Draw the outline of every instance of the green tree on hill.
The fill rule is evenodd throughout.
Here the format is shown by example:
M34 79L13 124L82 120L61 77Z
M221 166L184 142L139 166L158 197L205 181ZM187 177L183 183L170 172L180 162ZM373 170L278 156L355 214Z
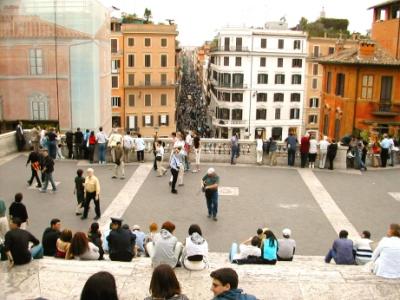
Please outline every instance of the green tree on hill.
M146 8L145 7L144 15L145 23L151 23L150 19L152 18L152 13L150 9Z

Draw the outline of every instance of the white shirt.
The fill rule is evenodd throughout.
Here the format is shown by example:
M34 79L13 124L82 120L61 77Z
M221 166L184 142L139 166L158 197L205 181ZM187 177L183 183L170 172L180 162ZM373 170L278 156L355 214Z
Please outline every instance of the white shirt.
M96 139L99 144L102 144L106 143L107 139L107 138L104 132L101 131L96 134Z
M258 151L262 151L263 149L263 143L262 139L256 139L256 150Z
M330 144L327 140L321 140L319 144L320 146L320 151L327 151L328 147Z
M374 273L378 276L386 278L400 278L400 237L384 237L379 243L377 247L373 253L372 260L375 263L374 268Z
M190 146L192 146L193 139L192 138L190 134L189 133L186 137L186 143Z
M164 155L164 150L163 146L161 146L157 148L156 151L156 156L160 156L162 159Z
M2 217L0 217L0 243L4 242L5 238L5 234L9 231L9 224L8 220L6 216Z
M208 255L208 244L206 240L201 244L196 244L192 241L190 236L186 238L185 247L186 256L189 257L195 255L202 255L203 257L207 257Z
M309 153L313 154L317 153L318 148L317 145L318 147L318 143L315 139L311 139L310 142Z
M143 151L145 148L145 144L143 139L141 138L137 138L135 139L136 151Z
M132 148L134 145L134 141L132 137L132 136L129 135L125 135L123 138L123 147L126 149L132 149Z
M240 253L236 254L233 258L234 259L245 259L249 256L255 256L260 257L261 255L261 249L255 246L250 245L240 244L239 247Z

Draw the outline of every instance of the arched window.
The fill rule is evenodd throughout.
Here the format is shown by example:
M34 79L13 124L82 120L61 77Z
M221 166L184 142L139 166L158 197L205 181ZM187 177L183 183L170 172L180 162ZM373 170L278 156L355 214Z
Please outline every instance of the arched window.
M36 94L32 94L29 98L29 101L31 109L31 116L32 120L48 120L48 99L45 95L38 93L34 93Z

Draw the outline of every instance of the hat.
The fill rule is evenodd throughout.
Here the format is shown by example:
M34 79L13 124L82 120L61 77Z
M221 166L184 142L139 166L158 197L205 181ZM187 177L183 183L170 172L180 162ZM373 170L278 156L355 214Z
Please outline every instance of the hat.
M133 230L140 230L140 226L138 225L134 225L132 229Z
M111 217L111 223L121 225L123 220L124 219L113 217Z
M287 228L285 228L282 232L283 236L288 237L292 236L291 235L291 230Z
M215 173L215 169L213 168L209 168L207 172L207 174L210 174L208 175Z

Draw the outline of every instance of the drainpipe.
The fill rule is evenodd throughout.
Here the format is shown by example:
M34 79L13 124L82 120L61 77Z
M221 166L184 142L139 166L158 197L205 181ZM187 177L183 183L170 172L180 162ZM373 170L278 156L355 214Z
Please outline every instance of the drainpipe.
M354 103L353 116L353 122L352 135L353 133L355 128L356 122L356 110L357 100L359 96L359 79L360 67L357 67L356 76L356 87Z

